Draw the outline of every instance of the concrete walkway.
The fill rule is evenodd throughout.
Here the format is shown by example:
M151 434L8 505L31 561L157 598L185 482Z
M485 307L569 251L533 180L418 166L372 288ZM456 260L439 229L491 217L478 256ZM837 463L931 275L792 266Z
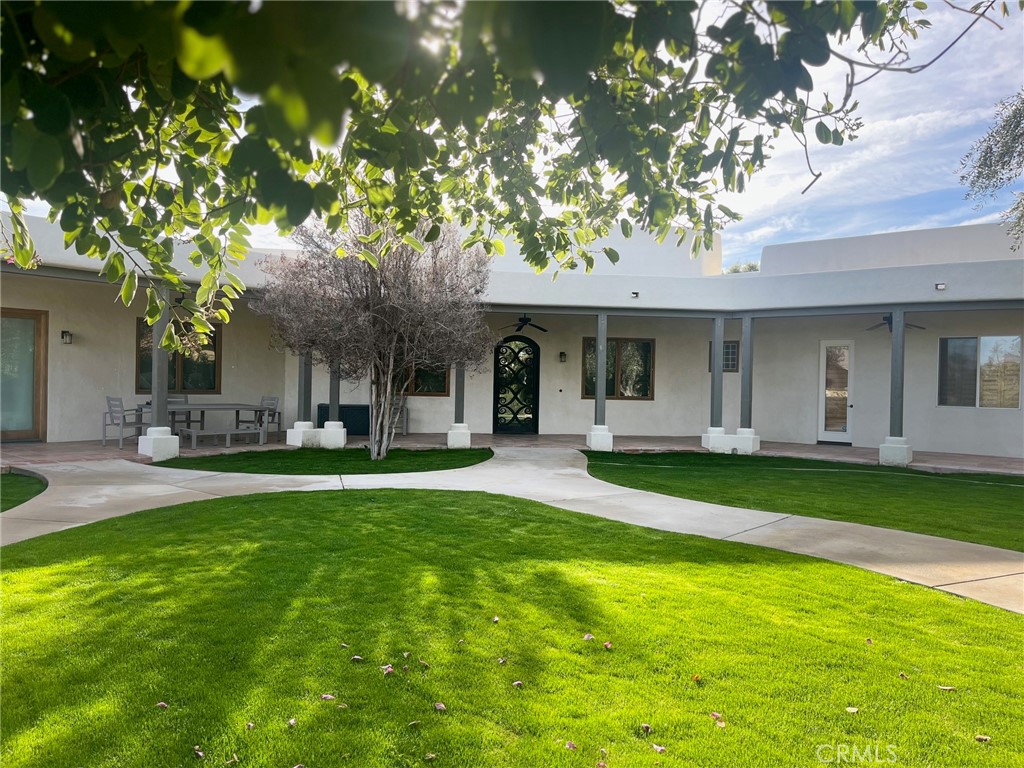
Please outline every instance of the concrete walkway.
M426 473L332 476L249 475L160 468L119 459L34 465L31 469L50 483L44 493L0 516L0 544L8 544L60 530L145 509L221 497L262 492L393 488L483 491L522 497L566 509L656 529L759 545L845 563L1024 613L1024 553L883 528L710 504L624 488L595 479L586 472L586 458L574 449L555 447L495 448L494 459L468 468Z

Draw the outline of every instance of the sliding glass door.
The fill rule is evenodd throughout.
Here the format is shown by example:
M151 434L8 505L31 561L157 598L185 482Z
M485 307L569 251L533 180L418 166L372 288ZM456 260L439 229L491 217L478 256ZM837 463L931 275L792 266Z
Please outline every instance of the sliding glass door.
M0 439L5 441L18 440L45 440L46 423L46 345L47 313L43 311L5 309L0 314Z

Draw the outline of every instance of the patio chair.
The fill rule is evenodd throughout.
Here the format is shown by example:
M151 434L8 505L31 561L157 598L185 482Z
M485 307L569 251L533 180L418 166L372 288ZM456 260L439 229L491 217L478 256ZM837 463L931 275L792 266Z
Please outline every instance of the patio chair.
M150 426L150 422L144 420L144 415L135 410L129 411L125 410L123 398L106 396L107 410L103 415L102 434L102 444L105 448L107 441L107 433L108 427L116 426L118 429L119 449L123 450L124 432L126 428L131 429L137 439L142 433L142 429Z
M173 434L177 434L179 427L182 421L187 429L191 429L195 418L190 410L176 413L170 412L169 417L170 424ZM185 404L189 404L189 396L186 394L168 394L167 399L167 405ZM201 410L198 419L200 430L205 429L205 413Z
M260 407L266 409L268 437L269 437L269 427L273 424L277 424L277 441L279 442L281 438L282 424L282 413L278 410L280 398L277 396L262 396L260 402ZM251 425L258 430L262 425L263 412L258 412L250 419L239 418L236 414L235 427L238 428L244 425Z

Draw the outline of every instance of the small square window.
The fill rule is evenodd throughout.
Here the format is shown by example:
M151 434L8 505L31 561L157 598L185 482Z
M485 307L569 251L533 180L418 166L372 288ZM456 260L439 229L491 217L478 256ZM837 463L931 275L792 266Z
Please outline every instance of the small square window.
M723 343L723 372L739 372L739 340L725 340ZM708 342L708 371L712 372L712 342Z
M410 396L448 396L450 391L449 368L437 369L426 367L416 367L413 371L406 394Z

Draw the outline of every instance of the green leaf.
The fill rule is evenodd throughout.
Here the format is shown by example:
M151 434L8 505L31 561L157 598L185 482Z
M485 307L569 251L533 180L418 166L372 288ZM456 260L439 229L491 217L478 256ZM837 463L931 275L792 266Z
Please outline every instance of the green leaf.
M40 135L32 145L27 172L29 182L36 191L41 192L49 189L64 170L64 155L60 144L54 137L47 135Z
M620 219L620 228L624 237L628 239L632 236L633 228L632 223L626 219Z
M244 282L239 277L228 271L224 271L223 275L229 284L239 292L245 292L245 287Z
M177 60L182 71L191 78L198 81L207 80L218 74L229 64L230 55L221 36L206 37L190 27L184 25L181 30Z
M816 125L815 130L816 136L819 142L823 144L828 144L832 142L832 133L828 126L820 120Z
M604 247L603 250L606 256L611 263L614 264L618 263L620 256L618 252L614 248L608 247Z
M147 323L151 325L159 319L162 313L163 308L157 292L154 288L150 287L146 290L147 296L147 302L146 317Z
M403 236L403 242L417 252L422 254L425 250L425 246L417 238L410 234Z
M504 256L506 252L505 242L498 238L491 240L491 243L495 252L497 252L500 256Z
M376 255L371 251L367 249L363 249L359 254L360 259L368 263L371 267L376 268L380 265Z
M132 269L126 275L121 287L120 298L124 306L130 306L134 298L137 289L138 277L136 270Z
M424 242L431 243L437 240L441 232L441 228L439 224L435 223L434 222L424 237Z

